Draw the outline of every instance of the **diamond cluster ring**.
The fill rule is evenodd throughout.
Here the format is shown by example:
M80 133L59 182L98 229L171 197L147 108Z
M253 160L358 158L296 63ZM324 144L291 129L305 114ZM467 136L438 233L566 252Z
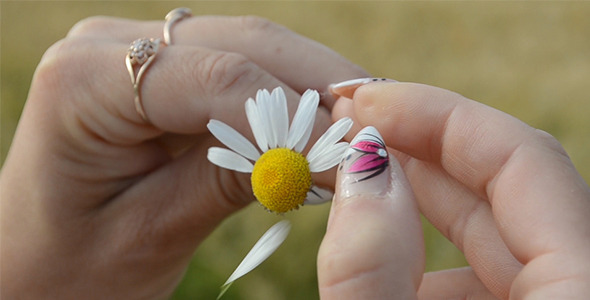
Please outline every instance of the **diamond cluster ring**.
M141 94L141 79L154 60L161 46L167 46L171 44L171 29L173 24L181 20L192 16L191 10L187 8L176 8L166 15L166 20L163 31L164 41L158 38L141 38L133 41L128 49L126 57L126 66L129 73L135 94L134 103L137 112L146 123L151 124L143 105Z

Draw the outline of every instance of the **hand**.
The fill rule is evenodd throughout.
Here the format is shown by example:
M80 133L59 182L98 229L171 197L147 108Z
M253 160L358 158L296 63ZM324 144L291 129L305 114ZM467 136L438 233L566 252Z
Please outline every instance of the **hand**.
M198 17L184 20L173 27L172 33L174 44L160 49L152 65L144 75L141 90L145 111L152 124L144 122L133 106L134 93L124 59L130 42L141 37L161 37L163 22L146 22L109 18L91 18L76 25L67 36L49 49L38 66L12 147L1 173L2 249L2 295L8 298L18 296L24 299L97 297L106 299L164 298L170 295L179 281L195 249L220 221L252 200L249 178L216 167L205 159L207 148L215 143L205 127L210 118L218 119L236 128L248 128L244 110L245 99L255 96L257 89L282 86L295 109L300 93L309 88L320 90L330 82L366 75L364 71L323 46L270 22L254 17ZM326 96L317 118L321 133L330 123L331 98ZM329 185L333 178L316 178L318 184Z
M340 171L327 233L320 250L318 266L321 299L468 299L524 299L582 299L590 293L590 189L578 173L558 141L545 132L535 129L508 115L446 90L418 84L404 83L374 83L363 85L358 90L341 88L346 99L337 100L332 117L352 116L357 127L372 125L381 133L385 142L400 163L401 169L393 158L390 169L391 186L382 187L383 193L374 188L360 191L346 180L352 175ZM413 194L421 213L465 254L471 267L423 274L424 252L417 210L412 204Z

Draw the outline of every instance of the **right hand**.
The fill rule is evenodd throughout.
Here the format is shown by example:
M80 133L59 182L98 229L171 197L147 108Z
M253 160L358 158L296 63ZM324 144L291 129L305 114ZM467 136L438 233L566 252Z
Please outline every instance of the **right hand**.
M359 295L387 296L414 295L421 299L491 299L586 299L590 293L590 188L577 171L559 142L547 133L533 128L506 114L449 91L425 85L409 83L370 83L352 91L336 102L333 112L333 118L352 117L358 129L370 125L378 129L391 152L395 153L403 169L398 172L399 184L403 185L405 172L422 214L464 253L470 267L423 274L420 269L421 242L416 240L416 213L408 203L412 198L403 187L388 194L392 206L407 210L373 209L381 201L368 201L373 197L365 194L356 205L340 205L333 209L318 263L321 294L336 299L358 299ZM351 237L351 226L355 232L370 227L375 234L363 237ZM361 239L364 243L346 243L344 247L329 247L332 241ZM375 280L375 274L391 274L391 280ZM360 214L349 211L351 207L364 211ZM337 272L321 266L338 266ZM398 234L379 235L378 232L393 232ZM394 253L394 258L378 253Z

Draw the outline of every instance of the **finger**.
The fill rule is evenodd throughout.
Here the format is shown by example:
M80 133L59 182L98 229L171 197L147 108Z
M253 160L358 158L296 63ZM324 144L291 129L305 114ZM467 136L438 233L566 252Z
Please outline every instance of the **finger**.
M244 110L244 104L247 98L255 95L258 88L272 88L283 84L271 75L240 56L197 47L172 47L164 48L145 75L142 85L142 95L146 112L154 126L146 125L137 113L133 102L134 92L124 64L125 45L114 43L76 39L61 41L48 51L35 75L34 85L31 90L28 106L24 113L31 129L47 140L38 142L43 145L39 150L56 152L72 158L75 163L67 164L66 179L54 176L53 181L66 180L68 186L81 186L85 188L73 188L75 197L89 199L82 206L91 207L108 199L171 159L162 150L162 142L169 143L166 147L179 141L170 139L143 142L162 135L163 131L194 135L207 134L206 123L211 119L217 119L225 122L247 136L251 136ZM318 137L322 130L330 126L326 110L319 110L316 120L319 126L312 134L312 140ZM294 113L300 95L285 86L290 114ZM108 182L108 187L96 185L96 191L87 187L89 182ZM56 206L74 196L56 195ZM175 184L171 176L160 184ZM320 179L319 185L325 185L328 181ZM192 189L194 185L188 185L183 188Z
M589 222L586 216L590 209L588 185L582 180L558 142L545 133L536 130L508 115L445 90L415 84L376 84L363 86L356 92L354 103L357 116L362 124L373 123L379 128L388 129L384 137L391 146L420 159L437 162L452 176L478 194L489 200L499 223L516 230L502 232L509 245L518 245L525 241L516 233L532 233L540 230L539 225L555 236L563 237L549 243L555 246L559 243L571 242L571 236L563 236L562 232L576 232L583 234L586 227L577 226ZM515 250L528 250L529 255L516 251L517 258L525 259L540 249L547 249L546 239L535 239L525 248L515 246ZM572 218L562 218L565 212ZM562 198L562 203L552 200ZM548 216L553 221L547 222ZM541 173L545 176L534 176ZM520 201L510 201L516 198Z
M522 264L517 261L507 248L500 236L495 224L489 202L466 187L460 182L441 169L439 163L421 161L413 158L403 153L396 154L411 184L417 200L420 210L438 230L464 253L468 262L484 284L499 298L507 298L512 282L522 268ZM354 114L353 104L351 100L344 99L339 101L334 110L334 117L343 115ZM348 97L353 97L354 91L346 90ZM356 126L361 126L359 121Z
M421 212L437 229L463 252L467 261L481 282L497 297L501 299L508 298L511 286L514 279L522 269L522 264L516 260L503 241L496 226L490 204L487 200L480 197L441 169L439 165L414 159L409 158L401 162L414 191Z
M354 107L356 116L361 124L371 124L384 131L384 138L389 145L414 157L441 165L448 174L467 187L476 195L490 202L501 237L515 257L524 264L551 251L563 254L568 249L576 249L577 256L568 255L572 263L574 259L584 257L579 251L589 249L588 230L590 226L586 217L590 212L589 188L576 171L558 142L545 133L534 129L508 115L444 90L417 84L373 84L360 87L354 95ZM422 206L430 206L437 199L421 199ZM578 270L581 266L573 266L572 271ZM449 213L440 210L439 214Z
M323 45L293 32L286 28L262 18L253 16L230 17L210 16L200 16L182 20L173 26L172 33L175 45L181 45L200 46L227 52L240 53L301 94L309 88L322 92L322 104L331 109L334 100L325 89L329 83L352 78L363 77L367 75L366 71L350 62L337 53ZM98 17L93 17L80 22L70 31L69 36L115 40L125 44L141 37L162 37L163 21L140 22L125 19ZM231 39L219 38L232 36Z
M471 268L467 267L466 268L454 269L435 272L425 273L418 293L418 299L430 300L443 299L474 299L481 300L504 299L498 298L488 291L475 274Z
M134 144L153 137L163 131L184 134L197 134L206 132L206 124L210 118L219 119L239 129L244 128L246 123L244 105L246 98L255 96L257 89L283 86L289 102L290 111L295 111L299 95L270 74L241 55L218 51L200 47L164 47L156 56L154 61L145 74L141 83L141 97L146 114L157 130L146 125L137 112L133 103L134 93L124 62L126 45L83 40L65 40L47 55L36 77L42 82L59 74L59 84L50 88L63 97L62 101L72 101L68 104L75 107L74 113L85 118L80 119L88 129L102 138L114 144ZM100 57L89 57L88 53L96 54Z
M360 132L353 142L339 168L337 186L327 230L318 255L318 273L321 299L414 299L424 267L424 251L419 216L411 191L399 165L392 156L388 155L377 131L371 126Z
M199 47L179 46L160 49L153 64L146 72L140 88L145 111L155 127L145 125L137 113L132 100L134 96L129 76L123 61L127 46L121 44L83 39L67 39L57 44L47 52L37 73L35 82L43 86L32 90L32 98L45 99L54 97L55 101L40 101L35 109L49 116L55 116L58 122L69 123L68 128L73 128L76 143L86 144L97 139L118 146L130 146L168 132L183 134L206 134L206 123L213 118L226 122L246 136L250 136L244 112L245 99L255 96L257 89L283 86L288 99L289 110L293 115L299 95L270 74L241 55ZM320 109L318 115L319 126L327 128L328 124L325 110ZM153 160L149 158L129 162L134 166L147 166L146 161ZM72 109L65 110L53 104L56 100ZM137 171L141 173L151 170L146 168L123 174L128 177ZM319 131L314 131L313 137L317 137ZM36 91L53 91L41 94Z
M150 246L172 261L185 260L212 230L225 218L232 213L252 202L254 198L249 183L249 174L238 173L217 167L205 159L208 148L215 144L214 138L206 137L184 154L150 174L105 205L103 205L102 213L111 216L114 221L107 227L113 232L125 232L125 240L116 242L129 246L119 248L124 249ZM129 236L137 237L130 240ZM137 239L142 242L137 245Z
M140 237L137 239L125 239L117 244L117 249L124 249L133 253L146 247L155 249L159 253L166 253L166 259L173 262L184 261L205 236L225 217L253 199L247 174L239 174L218 168L204 159L206 151L212 144L212 137L205 137L191 149L164 166L146 176L142 181L137 183L108 204L103 206L103 211L107 216L116 215L111 230L117 232L125 231L128 235ZM138 239L142 242L137 244Z

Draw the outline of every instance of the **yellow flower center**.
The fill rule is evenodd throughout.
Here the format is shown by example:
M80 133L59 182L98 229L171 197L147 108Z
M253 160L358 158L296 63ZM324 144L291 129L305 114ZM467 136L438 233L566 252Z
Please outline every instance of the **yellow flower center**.
M256 162L253 169L251 178L253 193L261 204L271 211L279 213L283 213L297 208L302 205L312 184L311 175L308 162L304 156L299 153L286 148L277 148L269 150L262 155Z

